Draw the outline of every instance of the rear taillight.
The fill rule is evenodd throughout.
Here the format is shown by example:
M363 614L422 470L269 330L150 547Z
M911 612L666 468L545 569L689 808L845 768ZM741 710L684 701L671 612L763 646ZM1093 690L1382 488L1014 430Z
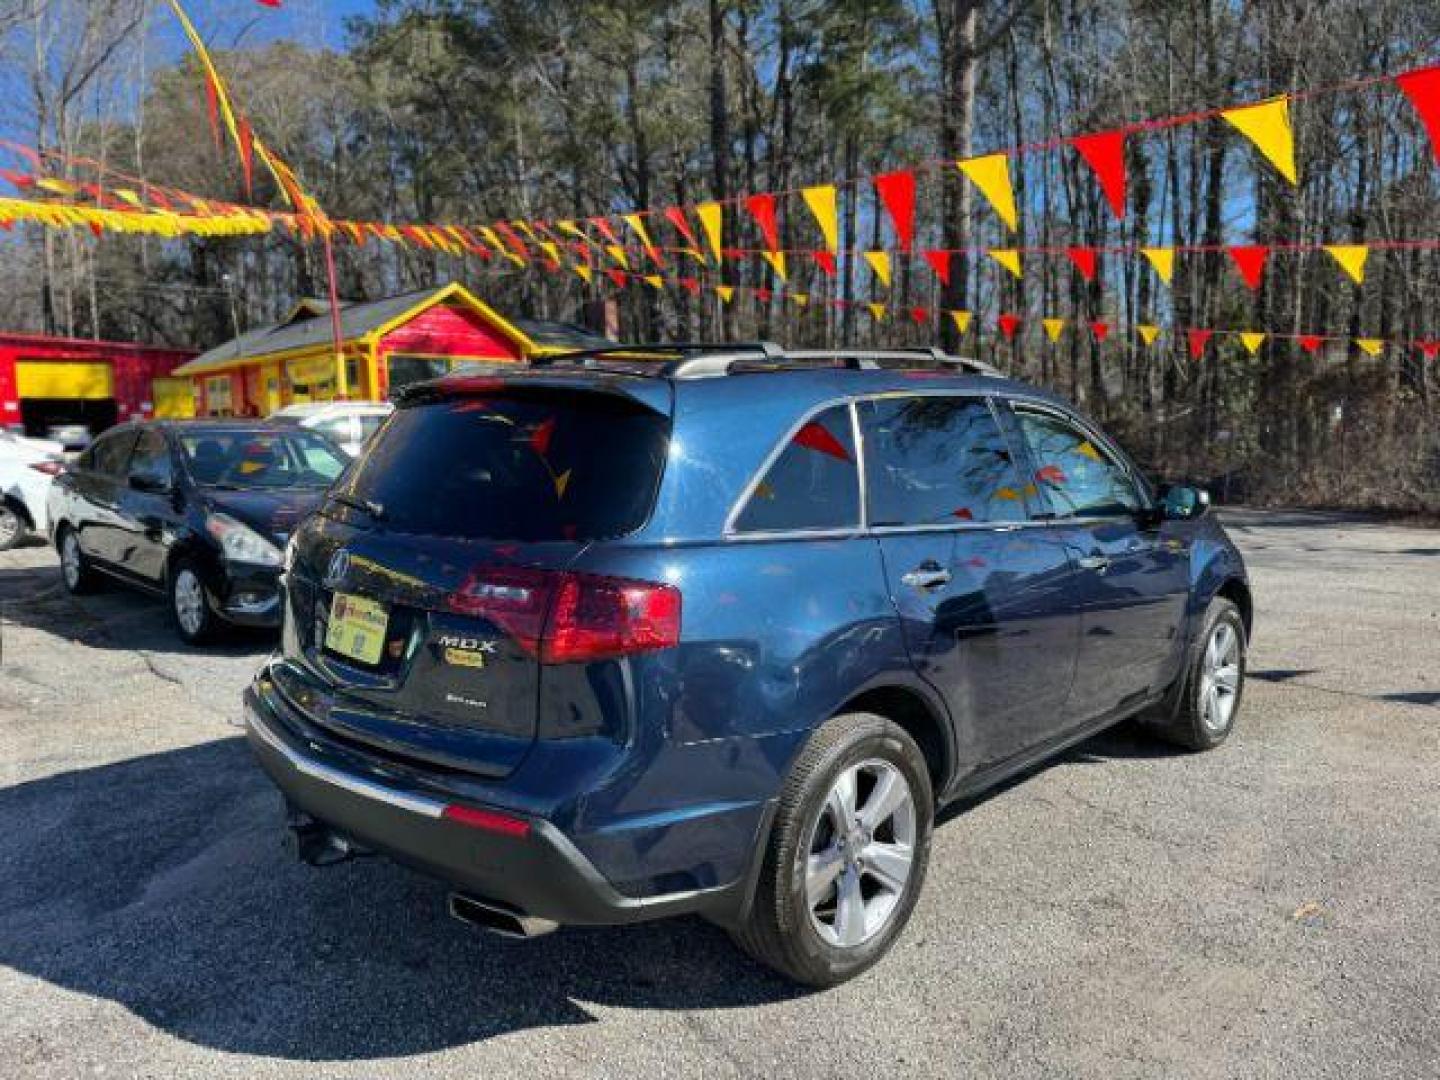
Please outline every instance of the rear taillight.
M62 463L51 461L42 461L38 462L30 463L29 467L34 470L50 476L55 476L65 471L65 467Z
M682 605L680 590L668 585L581 573L513 568L478 568L448 600L451 610L492 620L531 655L546 663L567 663L600 660L673 647L679 643Z

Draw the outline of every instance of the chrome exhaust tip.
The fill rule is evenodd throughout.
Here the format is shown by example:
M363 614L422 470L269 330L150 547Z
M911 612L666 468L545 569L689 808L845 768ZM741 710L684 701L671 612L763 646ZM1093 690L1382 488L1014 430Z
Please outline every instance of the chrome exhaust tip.
M529 916L500 904L462 893L450 893L448 899L448 911L452 917L470 926L509 938L520 939L529 939L558 930L559 924L550 920Z

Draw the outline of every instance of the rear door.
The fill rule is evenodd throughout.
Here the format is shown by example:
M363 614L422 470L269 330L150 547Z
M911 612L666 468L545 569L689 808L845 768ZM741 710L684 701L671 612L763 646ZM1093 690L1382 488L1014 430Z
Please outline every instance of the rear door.
M868 519L880 546L891 595L899 612L911 657L920 673L944 696L957 722L963 764L977 769L1003 761L1057 733L1075 664L1079 620L1067 590L1071 567L1065 545L1046 528L1030 526L1024 486L992 408L984 396L887 396L860 403Z
M289 575L285 649L320 677L323 723L393 752L491 775L505 774L517 764L536 737L541 665L540 640L553 606L562 602L560 574L589 543L627 534L642 525L651 511L668 447L669 417L620 394L526 389L453 397L401 409L316 515L297 534L295 563Z
M1161 691L1172 676L1188 592L1188 550L1164 536L1159 518L1148 519L1149 497L1123 460L1102 437L1061 411L1017 402L1014 406L1018 429L1026 446L1034 486L1047 503L1076 563L1076 593L1082 607L1081 641L1074 685L1065 712L1076 724L1119 710Z
M125 482L125 471L138 434L135 427L122 427L104 433L81 457L75 479L79 502L73 522L83 551L92 558L113 567L119 565L123 533L119 497Z

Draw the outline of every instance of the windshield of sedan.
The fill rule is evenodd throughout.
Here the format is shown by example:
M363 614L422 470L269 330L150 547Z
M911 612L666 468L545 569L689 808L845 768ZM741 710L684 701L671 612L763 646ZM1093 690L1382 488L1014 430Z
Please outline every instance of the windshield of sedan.
M335 480L349 463L349 458L321 436L305 431L207 428L180 433L178 439L189 471L197 484L207 487L235 489L326 488Z

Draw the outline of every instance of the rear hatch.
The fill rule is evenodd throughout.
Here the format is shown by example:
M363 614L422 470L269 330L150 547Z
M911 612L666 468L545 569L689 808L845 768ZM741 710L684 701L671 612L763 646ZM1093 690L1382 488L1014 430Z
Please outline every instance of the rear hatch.
M429 395L399 409L297 537L289 575L285 649L318 677L290 692L316 721L347 737L404 757L492 776L512 771L536 738L543 665L587 657L582 651L563 656L546 637L564 620L556 612L584 613L635 601L635 597L567 570L587 545L638 530L651 512L668 448L669 414L625 394L560 387L491 382Z

